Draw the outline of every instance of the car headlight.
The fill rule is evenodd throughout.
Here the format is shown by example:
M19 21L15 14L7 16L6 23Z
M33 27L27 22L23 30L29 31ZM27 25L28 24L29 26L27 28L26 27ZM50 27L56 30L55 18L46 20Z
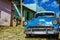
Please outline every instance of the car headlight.
M26 29L29 30L31 30L31 28Z
M54 19L53 24L57 24L57 20L55 20Z
M27 25L27 22L24 22L24 25Z
M43 23L41 22L36 23L40 25Z

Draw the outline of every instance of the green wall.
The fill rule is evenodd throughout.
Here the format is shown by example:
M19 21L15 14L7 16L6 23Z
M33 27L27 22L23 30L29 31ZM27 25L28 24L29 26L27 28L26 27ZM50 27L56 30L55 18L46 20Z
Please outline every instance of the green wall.
M22 13L25 18L25 20L29 20L33 18L35 13L33 11L29 10L26 8L24 8ZM18 13L14 7L14 14L16 18L20 19L20 15L19 17ZM21 13L21 10L19 6L17 6L18 9Z
M24 14L25 20L29 20L33 18L35 13L27 9L24 9L23 16Z
M17 12L15 8L14 9L14 14L16 18L20 19L20 17ZM17 6L19 11L20 11L20 7L18 6Z
M23 8L23 13L22 13L25 18L25 20L28 20L33 18L35 13L35 12L32 11L27 9L28 8ZM15 8L14 9L14 14L16 18L20 19L20 17L17 12ZM20 6L17 6L19 11L20 11L21 11ZM19 3L21 1L19 0L14 0ZM20 12L20 13L21 13L22 12Z

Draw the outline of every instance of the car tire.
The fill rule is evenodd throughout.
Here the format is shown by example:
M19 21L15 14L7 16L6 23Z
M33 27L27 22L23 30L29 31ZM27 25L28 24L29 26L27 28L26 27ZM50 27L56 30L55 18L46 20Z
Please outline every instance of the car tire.
M50 36L53 38L58 39L59 35L60 34L55 34Z
M26 37L31 37L31 34L26 34Z
M47 37L51 40L55 39L53 40L58 40L59 34L52 34Z
M58 40L59 35L60 34L55 34L55 36Z

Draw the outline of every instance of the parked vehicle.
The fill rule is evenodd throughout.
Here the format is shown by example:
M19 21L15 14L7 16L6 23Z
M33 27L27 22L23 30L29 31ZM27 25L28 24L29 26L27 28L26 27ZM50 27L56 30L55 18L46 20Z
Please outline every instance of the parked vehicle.
M25 31L23 32L27 35L26 36L36 35L40 35L45 34L43 35L47 34L46 35L52 34L55 35L55 33L57 37L59 32L59 28L58 19L56 18L56 14L54 12L50 11L42 11L44 12L39 12L35 14L35 16L32 20L28 20L24 22L24 27Z

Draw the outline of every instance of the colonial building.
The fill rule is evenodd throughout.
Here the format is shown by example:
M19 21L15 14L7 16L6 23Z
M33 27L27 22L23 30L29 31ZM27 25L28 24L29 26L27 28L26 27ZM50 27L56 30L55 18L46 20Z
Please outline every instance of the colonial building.
M0 0L0 26L11 26L12 20L12 14L13 14L11 10L11 0Z
M34 4L24 4L24 3L22 3L22 15L25 18L25 20L29 20L29 19L32 19L34 17L34 15L36 12L45 11L45 9L39 6L35 2ZM14 7L15 10L14 10L15 17L20 18L21 15L19 16L19 14L21 14L21 5L20 5L19 1L15 1L15 6ZM18 8L16 9L16 8ZM17 10L18 9L18 11ZM19 12L20 12L20 13Z
M34 18L35 14L35 13L43 11L45 11L45 9L40 6L36 5L38 4L32 3L34 4L21 4L25 7L23 7L23 13L24 11L23 16L25 13L25 16L24 16L26 20L28 20ZM28 9L29 9L29 10L28 11Z
M34 17L34 15L36 12L36 11L29 8L22 4L22 16L26 19L24 20L28 20ZM14 1L13 5L14 9L14 16L19 19L21 18L21 6L19 2L20 1Z
M20 0L0 0L0 26L12 26L12 23L15 18L19 21L21 20L21 7ZM45 10L43 8L38 6L38 5L34 3L35 4L26 4L22 3L22 15L24 18L24 20L29 20L33 18L35 13L38 12ZM15 17L14 19L12 18Z

